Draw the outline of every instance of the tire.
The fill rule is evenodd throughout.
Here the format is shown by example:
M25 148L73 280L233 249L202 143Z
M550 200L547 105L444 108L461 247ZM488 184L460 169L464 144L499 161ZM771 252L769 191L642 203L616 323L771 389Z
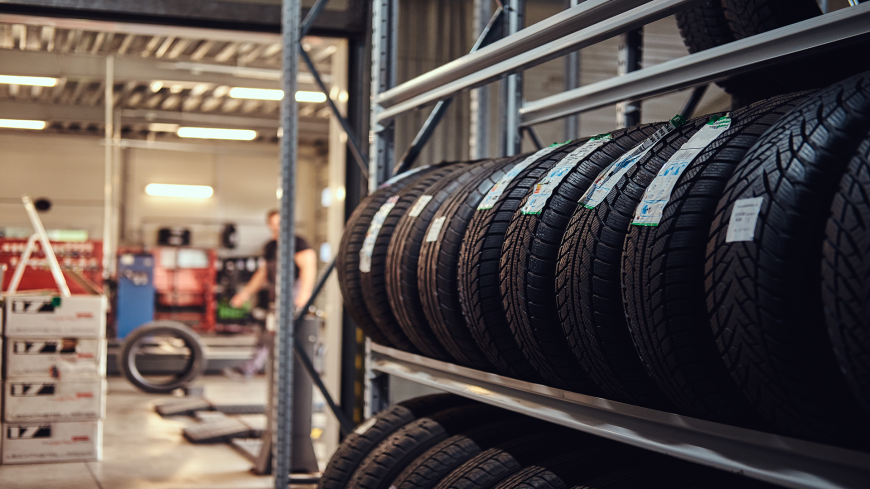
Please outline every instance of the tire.
M746 84L755 87L754 93L765 97L797 91L818 89L870 69L870 60L865 56L855 56L854 53L865 52L870 48L870 42L863 40L854 43L767 66L742 77ZM816 0L721 0L725 15L732 31L737 39L743 39L822 15L821 10Z
M684 44L688 50L692 54L735 41L735 37L730 27L721 4L721 0L707 0L691 8L683 10L674 15Z
M870 239L870 201L867 197L870 193L870 134L860 145L839 184L839 188L832 204L826 226L822 263L822 294L827 328L839 366L852 391L866 412L870 413L870 323L866 318L870 318Z
M731 31L736 39L743 39L818 16L822 14L818 4L813 0L720 0Z
M591 209L581 205L576 206L560 244L556 281L556 300L562 329L577 359L592 380L609 399L663 410L671 410L671 406L648 373L634 347L626 320L620 281L623 244L634 213L647 187L667 160L709 120L708 115L690 120L661 139L614 184L604 200Z
M205 371L207 364L204 347L197 333L182 323L168 320L160 320L147 323L134 329L126 338L121 348L118 364L119 369L124 377L140 390L150 393L170 393L174 390L188 385ZM170 335L181 339L190 352L190 359L185 366L184 370L163 383L156 383L145 378L139 371L135 362L135 358L141 343L148 337L158 335Z
M824 442L858 444L867 437L859 407L839 371L827 333L820 291L822 254L825 228L833 199L846 166L870 128L870 73L845 80L811 96L775 124L751 149L728 181L711 224L705 265L706 301L711 326L719 350L732 377L758 412L781 432ZM752 241L726 242L731 212L737 199L762 197Z
M418 266L420 249L426 236L428 228L440 206L458 189L485 169L481 164L471 164L458 167L456 171L444 177L426 191L424 195L432 197L417 217L406 213L397 224L388 248L386 262L386 280L389 302L402 329L414 345L423 355L448 362L456 362L441 344L428 325L428 321L424 313L418 286Z
M477 175L456 191L440 206L433 218L433 224L443 218L445 223L435 241L425 240L421 246L418 264L418 284L423 311L432 331L441 344L458 363L476 369L491 372L494 368L475 342L463 315L458 292L458 265L463 237L478 205L488 191L521 157L512 157L477 164L485 166Z
M533 193L527 194L512 219L505 236L500 259L500 290L507 319L512 332L524 355L549 385L590 395L597 392L571 350L560 326L555 294L555 283L558 247L578 200L605 167L651 135L660 125L650 124L614 132L611 140L595 149L574 167L554 189L551 197L540 214L522 214L522 207ZM574 144L565 149L571 152L580 145Z
M318 489L345 489L355 470L370 452L389 436L408 424L431 414L460 405L471 403L468 399L450 394L435 394L416 398L395 405L364 422L352 433L346 437L330 459L317 485Z
M727 19L720 0L708 0L695 6L677 13L675 17L683 42L690 54L696 53L732 42L736 39ZM760 100L767 94L766 89L767 83L758 80L757 75L738 75L715 83L738 100L737 106L748 101Z
M360 262L360 251L373 216L389 197L396 193L420 176L433 168L424 168L412 170L393 179L394 182L379 189L360 202L346 222L337 256L336 270L345 307L356 325L375 342L387 346L395 346L381 333L367 308L361 285L359 268Z
M386 255L396 224L426 190L443 178L458 169L452 165L433 170L416 179L388 200L397 199L383 222L372 249L370 272L360 272L361 289L367 309L378 329L388 340L394 348L412 352L418 351L401 328L387 298L386 275Z
M549 158L542 158L527 167L505 186L503 193L490 209L476 211L468 226L461 248L458 273L459 279L458 286L461 306L471 334L479 348L500 374L510 377L540 384L544 381L523 354L511 331L502 302L499 286L499 262L507 228L525 195L540 178L560 159L576 146L566 146L551 153Z
M548 427L535 434L518 438L482 452L453 471L439 482L435 489L490 489L528 465L553 456L566 450L579 440L583 441L594 440L593 436L588 438L570 432L566 437L563 429Z
M513 413L486 405L476 403L472 405L458 407L438 412L408 424L380 443L363 461L352 477L347 487L351 489L388 489L397 476L418 457L435 445L451 436L480 424L484 420L493 421L514 415Z
M434 446L425 453L413 461L392 483L391 488L402 489L432 489L446 476L454 470L484 450L513 438L519 437L541 428L541 424L524 417L517 416L509 420L487 425L470 430L465 433L453 436Z
M634 463L649 459L653 454L615 443L596 446L574 450L528 466L519 471L496 486L497 489L564 489L583 480L617 470L625 466L626 459L630 459Z
M677 180L658 226L631 226L624 243L622 259L622 284L625 315L636 350L652 378L671 403L687 414L704 419L747 426L759 426L760 420L752 407L738 390L721 360L709 325L704 296L704 260L709 227L726 182L749 148L768 129L802 100L807 94L791 94L755 104L733 112L731 126L693 160Z

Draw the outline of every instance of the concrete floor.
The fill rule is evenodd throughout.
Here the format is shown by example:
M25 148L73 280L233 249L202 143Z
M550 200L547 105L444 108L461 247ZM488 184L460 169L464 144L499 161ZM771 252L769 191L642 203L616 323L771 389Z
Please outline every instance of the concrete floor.
M226 444L192 445L182 437L182 428L196 421L186 416L163 418L154 411L154 406L173 399L169 396L148 394L139 391L122 378L113 377L108 381L107 414L104 426L103 460L99 462L34 465L0 465L0 488L7 489L204 489L244 489L273 487L271 476L255 476L250 472L251 462ZM203 378L206 397L216 403L255 403L265 399L266 384L262 376L245 383L235 382L221 377L211 376Z

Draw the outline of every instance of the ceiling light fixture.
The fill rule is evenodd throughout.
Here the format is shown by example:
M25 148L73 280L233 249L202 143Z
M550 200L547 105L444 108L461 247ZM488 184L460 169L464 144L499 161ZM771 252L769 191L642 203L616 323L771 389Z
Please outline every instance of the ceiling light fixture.
M230 98L243 99L268 100L277 101L283 99L283 91L278 89L263 89L253 88L235 87L229 90ZM322 103L327 100L326 95L321 92L307 91L297 91L295 96L296 102Z
M212 186L192 185L164 184L153 183L146 185L145 190L146 194L152 196L168 197L191 198L203 199L212 197L214 192Z
M252 130L238 129L209 128L199 127L179 127L176 133L178 137L187 138L210 139L238 140L243 141L249 141L257 138L257 132Z
M5 84L27 85L32 86L54 87L57 83L58 79L54 78L46 77L20 76L0 75L0 83Z
M0 119L0 128L28 129L37 130L43 130L46 126L46 122L37 120L28 120L6 119Z
M148 130L152 132L165 132L172 133L177 132L180 127L180 124L164 123L148 123Z

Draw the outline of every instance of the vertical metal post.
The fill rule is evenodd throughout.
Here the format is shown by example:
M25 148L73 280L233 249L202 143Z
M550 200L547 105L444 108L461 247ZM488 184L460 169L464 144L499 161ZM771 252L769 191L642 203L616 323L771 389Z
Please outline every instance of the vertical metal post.
M623 75L641 69L642 65L643 49L643 28L641 27L634 30L628 31L620 36L621 42L618 55L618 74ZM618 103L616 107L617 111L617 128L621 128L630 127L641 123L641 103L637 101L632 102L628 101Z
M478 159L485 158L488 154L489 124L489 89L488 85L470 91L470 120L469 155L470 159ZM487 26L492 15L492 0L474 0L474 37L478 38Z
M566 91L580 87L580 51L574 51L565 56L565 80L564 87ZM580 136L580 114L575 114L566 117L564 126L565 134L564 136L565 140L572 140ZM585 0L567 0L567 4L568 8L576 6Z
M519 110L522 105L523 78L521 73L508 76L500 82L501 97L500 104L500 155L505 156L512 156L521 152L522 135L519 129ZM525 5L525 0L503 0L505 14L503 18L505 23L503 32L505 37L515 33L523 28Z
M114 266L113 253L114 248L112 238L113 210L113 183L114 179L113 148L114 125L113 102L114 72L114 57L110 54L106 59L105 85L104 100L105 113L104 178L104 213L102 250L103 254L102 263L103 270L102 275L104 280L111 278Z
M273 480L275 489L287 489L292 457L293 369L294 322L292 292L294 288L294 277L293 270L295 250L295 197L298 124L295 94L297 90L300 13L300 0L282 0L282 62L283 68L282 83L285 96L282 100L281 113L283 134L280 141L281 153L282 196L280 206L281 219L278 246L277 320L278 328L276 334L277 350L275 370L273 413L274 426L272 446Z
M395 85L396 77L396 39L398 0L373 0L372 8L373 24L371 72L371 96L373 102L377 95ZM374 192L379 184L389 178L394 160L394 124L392 120L383 124L377 122L376 117L381 108L373 103L372 108L370 130L369 172L369 193Z

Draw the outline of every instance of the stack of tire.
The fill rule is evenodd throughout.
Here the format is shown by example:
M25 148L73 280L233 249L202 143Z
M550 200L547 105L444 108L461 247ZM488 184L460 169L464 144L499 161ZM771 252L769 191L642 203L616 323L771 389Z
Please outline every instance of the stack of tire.
M685 45L691 54L748 38L820 16L822 11L817 0L708 0L676 14L677 23ZM865 40L846 47L842 46L795 59L779 62L772 66L769 61L758 67L750 73L734 76L717 82L725 91L732 95L732 108L738 108L759 100L784 93L822 88L837 81L870 69L870 57L852 55L856 52L865 52L869 43Z
M351 218L342 246L339 269L347 307L357 323L376 343L503 376L693 417L850 447L866 447L870 401L870 173L870 74L861 74L817 91L776 96L728 113L637 126L511 158L433 166L394 179L363 202Z
M567 488L670 487L684 489L747 487L767 488L771 486L621 444L598 437L565 430L557 426L449 394L436 394L400 403L370 419L344 440L327 465L318 485L322 489L408 489Z

